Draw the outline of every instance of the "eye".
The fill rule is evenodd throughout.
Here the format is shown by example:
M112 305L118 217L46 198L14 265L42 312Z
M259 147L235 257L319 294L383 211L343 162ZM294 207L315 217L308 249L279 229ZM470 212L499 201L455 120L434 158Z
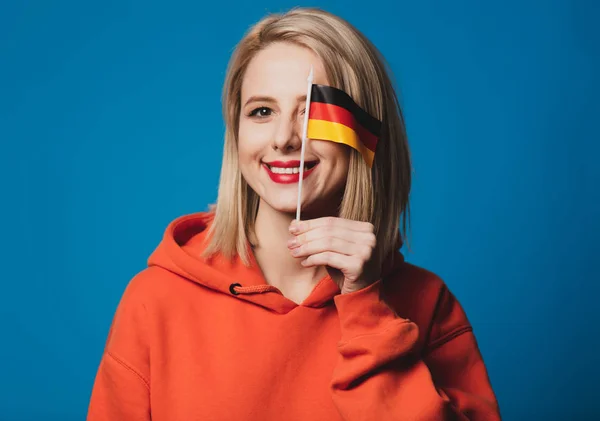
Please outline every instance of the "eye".
M252 117L257 117L262 118L270 116L272 114L272 110L270 108L266 107L258 107L250 112L249 116Z

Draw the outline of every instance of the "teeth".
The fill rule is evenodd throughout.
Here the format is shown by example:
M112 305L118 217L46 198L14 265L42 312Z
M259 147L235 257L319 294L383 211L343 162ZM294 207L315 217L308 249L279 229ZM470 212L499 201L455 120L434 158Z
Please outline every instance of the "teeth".
M289 168L284 168L268 166L273 173L282 174L297 174L301 171L299 167ZM304 166L304 171L308 170L308 166Z

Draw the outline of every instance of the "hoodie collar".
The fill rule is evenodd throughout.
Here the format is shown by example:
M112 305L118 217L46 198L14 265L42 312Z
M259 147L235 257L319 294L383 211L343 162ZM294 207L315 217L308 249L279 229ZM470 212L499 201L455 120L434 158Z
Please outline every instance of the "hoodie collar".
M299 305L285 297L278 288L267 284L248 243L250 254L250 265L246 266L237 256L231 261L218 254L209 259L201 257L204 250L207 230L214 217L214 213L196 213L177 218L169 224L160 243L148 259L148 266L160 267L188 280L208 288L266 308L277 313L285 314L299 306ZM317 308L326 306L341 291L331 276L327 275L320 280L300 306ZM388 273L399 259L390 260L383 269L383 273Z

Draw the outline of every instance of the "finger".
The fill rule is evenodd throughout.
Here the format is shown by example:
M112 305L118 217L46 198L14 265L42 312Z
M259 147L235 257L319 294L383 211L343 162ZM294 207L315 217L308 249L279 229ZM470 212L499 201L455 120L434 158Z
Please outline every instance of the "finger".
M360 232L374 232L374 227L371 223L352 220L344 218L334 217L323 217L310 220L300 221L294 220L290 226L290 232L297 234L303 233L319 227L337 227Z
M292 256L298 257L307 256L329 251L345 255L354 255L366 260L370 258L371 247L366 246L347 241L339 238L331 237L326 237L305 243L297 247L291 249Z
M290 240L288 244L291 247L297 247L310 242L322 239L331 238L336 238L357 244L375 247L376 243L376 236L371 232L363 232L355 231L339 227L331 227L327 226L313 229L304 233L295 235L295 238Z
M333 252L324 252L309 256L301 262L304 267L317 266L329 266L341 270L346 277L354 275L355 276L359 276L363 266L362 262L353 257Z

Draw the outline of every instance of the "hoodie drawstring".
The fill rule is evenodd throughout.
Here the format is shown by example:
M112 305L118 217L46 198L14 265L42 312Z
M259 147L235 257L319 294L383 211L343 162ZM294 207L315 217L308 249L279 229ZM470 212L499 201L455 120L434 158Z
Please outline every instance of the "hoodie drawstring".
M270 292L276 292L281 293L279 289L273 286L269 285L259 285L246 287L242 287L242 285L238 283L233 283L229 286L229 290L232 295L247 294L252 294Z

